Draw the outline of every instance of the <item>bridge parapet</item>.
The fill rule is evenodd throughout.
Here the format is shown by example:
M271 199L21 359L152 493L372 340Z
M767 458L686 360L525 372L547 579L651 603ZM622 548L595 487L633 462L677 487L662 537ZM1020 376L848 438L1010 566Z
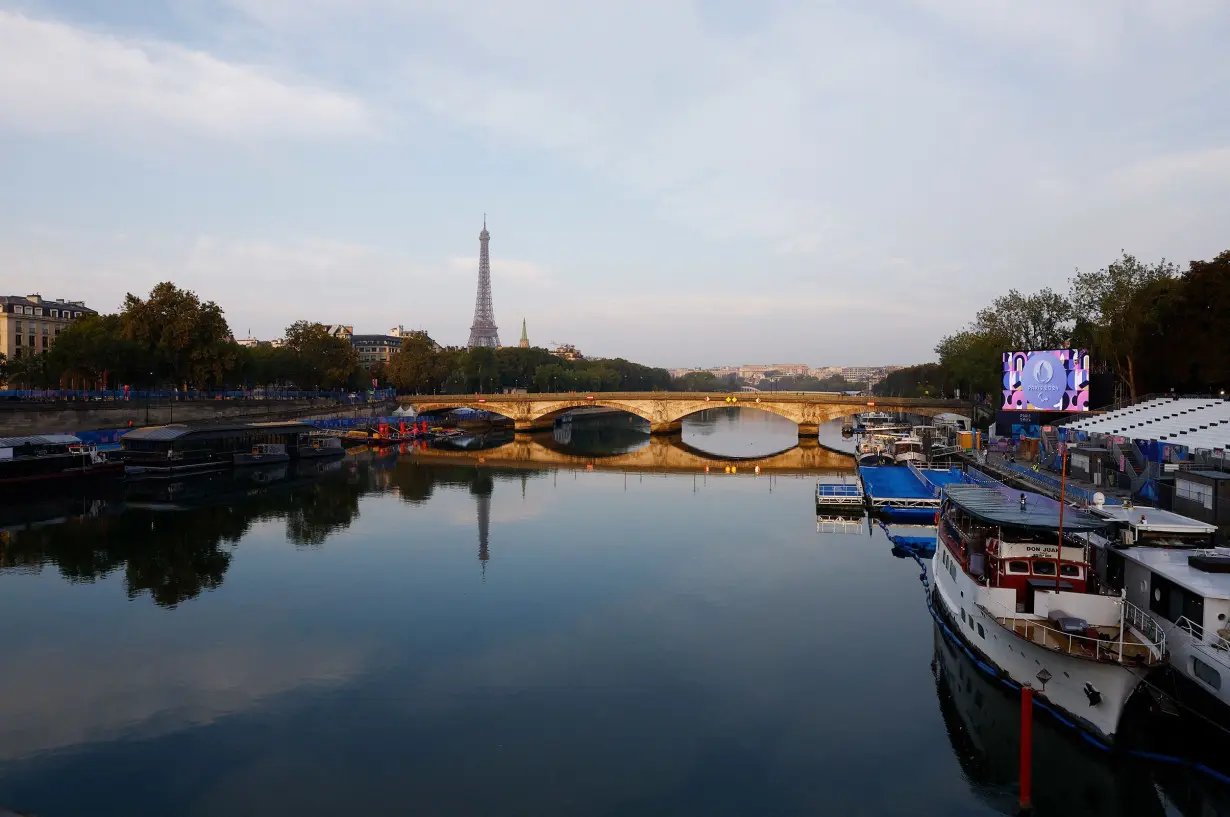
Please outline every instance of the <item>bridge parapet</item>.
M419 395L398 397L399 401L421 413L466 408L490 411L512 419L517 431L530 431L550 427L556 417L572 409L593 406L622 410L648 421L653 434L678 433L684 417L712 408L735 406L767 411L794 421L798 425L800 436L816 436L820 425L835 419L872 410L902 411L928 416L949 412L963 412L969 406L961 401L919 398L872 398L835 394L809 393L790 394L786 393L751 394L664 392L596 392L590 393L483 395Z

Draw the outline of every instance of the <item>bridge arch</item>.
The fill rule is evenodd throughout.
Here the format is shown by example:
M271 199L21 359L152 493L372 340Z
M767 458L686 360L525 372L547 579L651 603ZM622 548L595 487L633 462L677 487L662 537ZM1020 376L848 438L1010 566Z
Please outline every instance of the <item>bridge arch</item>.
M531 419L535 428L548 427L553 424L555 419L572 410L580 408L591 408L596 407L617 410L640 418L653 425L654 419L651 413L637 406L618 400L604 399L598 393L591 398L584 396L577 399L544 402Z

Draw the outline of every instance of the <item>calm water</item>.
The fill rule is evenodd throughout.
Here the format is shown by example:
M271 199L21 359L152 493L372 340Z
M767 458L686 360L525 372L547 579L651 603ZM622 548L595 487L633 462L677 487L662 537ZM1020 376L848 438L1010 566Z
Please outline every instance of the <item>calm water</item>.
M41 815L708 815L974 815L1015 813L1015 708L938 635L926 610L915 562L894 558L883 534L864 525L844 533L818 532L810 477L638 472L528 465L514 469L473 459L439 463L429 454L359 452L326 473L274 475L270 482L225 478L0 509L0 617L0 805ZM1040 814L1210 815L1226 802L1197 782L1111 764L1040 724L1036 795ZM721 412L685 429L685 443L727 457L770 454L794 431L785 421ZM577 424L566 446L595 455L632 451L648 442L625 423Z

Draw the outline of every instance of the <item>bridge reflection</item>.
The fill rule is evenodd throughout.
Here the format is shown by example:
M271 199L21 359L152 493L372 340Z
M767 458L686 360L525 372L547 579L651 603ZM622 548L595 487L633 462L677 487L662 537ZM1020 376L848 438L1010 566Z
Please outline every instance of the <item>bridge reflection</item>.
M675 473L766 473L796 475L853 470L854 462L851 456L821 446L815 439L801 438L797 444L771 454L748 457L737 457L712 454L691 446L678 437L648 437L640 446L605 454L578 452L549 432L516 435L490 447L455 450L407 443L401 449L401 453L424 463L451 463L513 467L526 466L577 468L588 470Z

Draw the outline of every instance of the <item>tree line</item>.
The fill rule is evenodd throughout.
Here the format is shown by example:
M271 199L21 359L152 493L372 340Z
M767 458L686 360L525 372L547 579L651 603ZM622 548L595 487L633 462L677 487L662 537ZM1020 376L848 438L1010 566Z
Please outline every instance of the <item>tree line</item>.
M978 312L966 328L942 338L935 348L940 362L898 369L875 386L876 394L909 396L986 394L993 403L1002 387L1002 353L1065 348L1087 348L1094 374L1106 374L1122 396L1132 399L1151 392L1204 393L1222 391L1230 382L1230 250L1208 261L1191 261L1185 269L1170 261L1144 262L1127 253L1097 271L1076 271L1065 294L1046 288L1028 296L1013 288Z
M234 341L222 309L213 301L203 301L194 293L164 281L153 288L146 299L128 293L118 314L86 315L63 328L48 351L1 362L0 380L19 387L117 389L124 385L140 388L171 387L203 390L291 383L303 389L359 387L364 382L356 353L347 340L331 336L322 324L299 320L287 328L282 346L243 347Z
M170 387L201 390L270 387L292 387L302 389L363 389L374 381L413 393L461 393L519 388L529 391L649 391L675 388L668 371L620 359L564 360L541 348L466 349L440 346L423 332L409 334L389 361L364 370L348 338L333 336L323 324L300 319L286 328L281 344L242 346L235 342L221 307L167 281L154 287L146 298L128 294L119 313L83 316L63 328L48 351L11 360L0 357L0 381L19 388L140 389Z

